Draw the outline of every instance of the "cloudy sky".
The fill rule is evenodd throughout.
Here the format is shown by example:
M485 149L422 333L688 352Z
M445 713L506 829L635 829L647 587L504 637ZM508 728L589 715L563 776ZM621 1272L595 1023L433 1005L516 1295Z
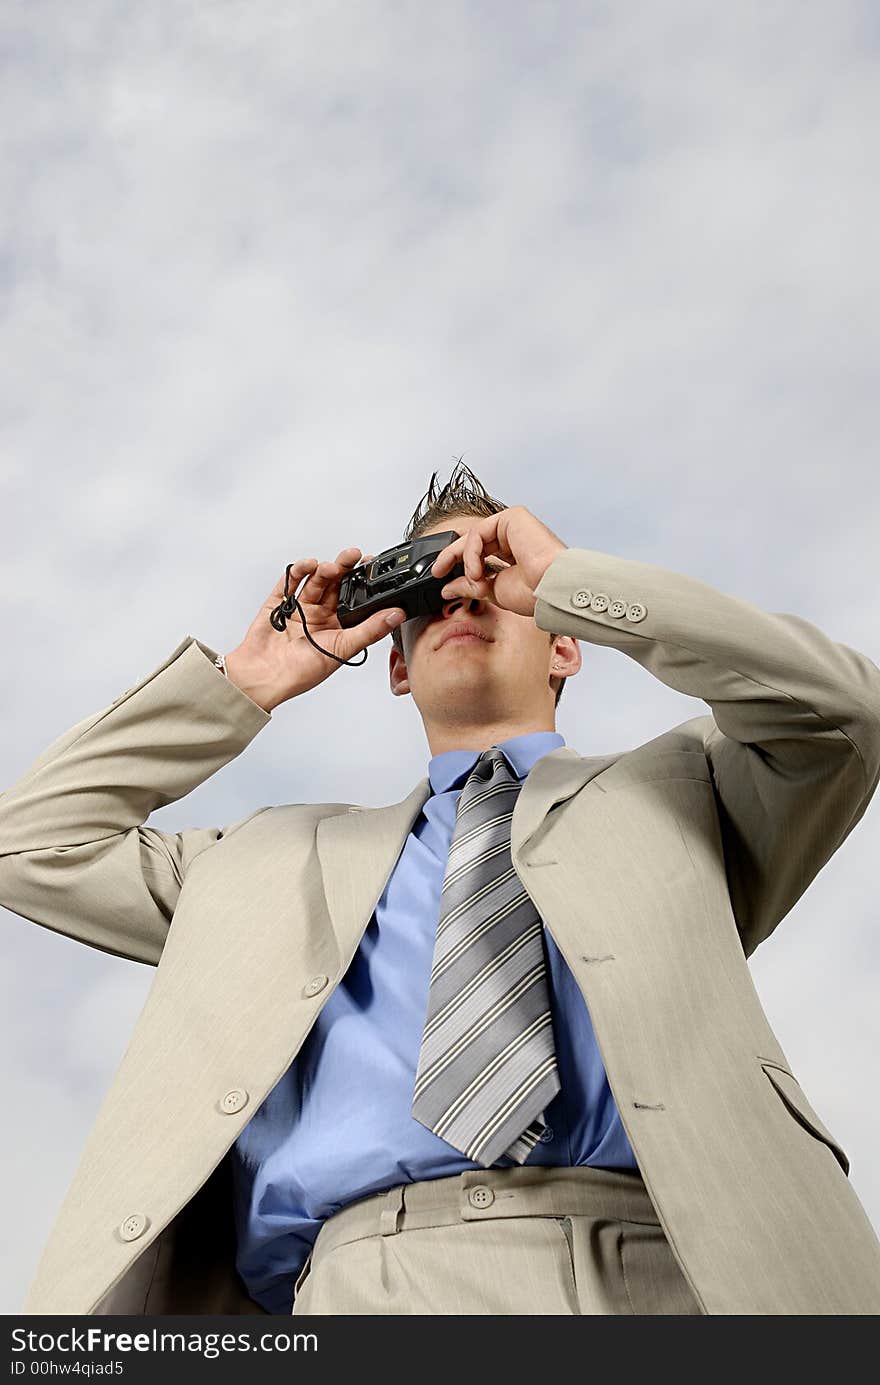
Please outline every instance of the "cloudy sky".
M0 590L3 636L0 784L11 787L50 740L142 679L188 634L224 651L236 646L287 562L355 545L370 553L394 543L436 469L444 482L460 454L496 496L530 509L568 543L681 571L770 611L795 613L878 662L878 195L880 36L876 6L848 3L555 3L227 0L126 5L117 0L32 0L3 6L0 52L2 411ZM155 973L0 911L4 933L0 1046L5 1112L0 1312L16 1312ZM880 959L875 892L880 810L875 804L750 964L765 1011L809 1098L852 1157L851 1183L880 1228L880 1134L874 1109ZM297 801L396 802L426 773L428 752L416 706L388 690L388 642L275 716L241 756L149 822L165 830L232 822L261 805ZM558 730L583 755L626 750L709 708L670 689L617 649L583 644L584 665L559 706ZM354 699L372 734L353 734Z

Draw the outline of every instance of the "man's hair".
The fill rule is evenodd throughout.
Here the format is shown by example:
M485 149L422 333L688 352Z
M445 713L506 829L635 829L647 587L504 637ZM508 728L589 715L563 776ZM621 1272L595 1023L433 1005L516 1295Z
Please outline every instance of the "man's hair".
M506 503L490 495L472 471L459 458L448 482L441 489L437 487L437 471L433 472L428 488L409 520L402 541L405 543L420 536L439 521L449 516L462 514L483 517L489 516L509 507ZM392 641L400 653L404 653L400 626L392 630ZM555 707L559 704L566 680L560 677L555 696ZM551 642L559 636L551 631L549 638Z

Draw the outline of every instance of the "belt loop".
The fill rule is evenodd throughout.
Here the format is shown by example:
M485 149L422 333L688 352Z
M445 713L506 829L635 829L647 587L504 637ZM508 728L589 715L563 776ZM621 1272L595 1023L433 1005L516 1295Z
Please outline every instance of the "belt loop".
M398 1232L398 1216L403 1208L403 1185L389 1189L385 1196L385 1203L380 1215L380 1231L382 1235L394 1234Z

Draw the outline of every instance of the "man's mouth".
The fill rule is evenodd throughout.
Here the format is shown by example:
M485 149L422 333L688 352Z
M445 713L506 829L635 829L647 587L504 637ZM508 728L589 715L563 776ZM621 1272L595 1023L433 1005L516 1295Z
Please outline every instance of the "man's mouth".
M443 633L438 643L437 648L449 642L470 639L479 643L492 642L490 637L475 624L468 621L459 621L447 627Z

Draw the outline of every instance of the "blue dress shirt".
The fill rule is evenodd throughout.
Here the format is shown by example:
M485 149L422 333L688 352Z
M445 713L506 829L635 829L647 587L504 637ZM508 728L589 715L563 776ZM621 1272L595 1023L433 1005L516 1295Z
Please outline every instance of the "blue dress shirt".
M426 1009L440 899L459 792L479 756L475 750L452 750L435 755L429 762L430 794L412 827L351 964L317 1018L297 1056L235 1141L232 1149L237 1240L236 1266L251 1296L271 1313L290 1314L294 1284L324 1220L350 1202L398 1184L446 1177L479 1167L413 1118L411 1106ZM549 1130L528 1156L527 1164L638 1168L612 1096L584 999L566 963L545 926L550 1001L561 1090L545 1110ZM522 781L537 759L565 743L561 733L544 731L516 736L499 743L513 772ZM494 1167L509 1167L514 1162L505 1154Z

